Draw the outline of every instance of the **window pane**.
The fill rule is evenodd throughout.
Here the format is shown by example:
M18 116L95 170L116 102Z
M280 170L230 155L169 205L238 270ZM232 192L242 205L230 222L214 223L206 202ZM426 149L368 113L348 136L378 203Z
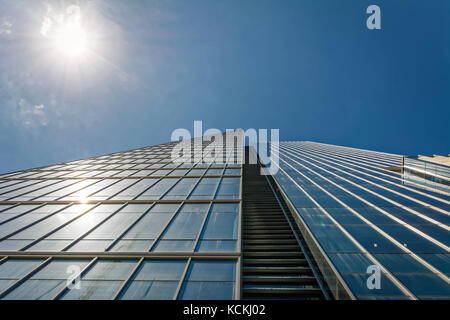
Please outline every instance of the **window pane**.
M124 200L133 199L157 182L157 179L142 179L144 180L138 182L120 193L110 199L114 200Z
M232 252L236 251L236 241L232 240L201 240L198 247L196 251L201 252Z
M187 274L186 279L190 281L200 281L204 280L209 281L235 281L235 269L236 263L233 261L192 261Z
M90 196L89 196L88 200L105 200L124 190L124 189L137 182L137 180L135 179L124 179L120 181Z
M155 184L148 190L144 192L141 196L138 197L138 200L153 200L158 199L178 181L178 179L174 178L170 178L166 179L163 179L159 181Z
M185 268L187 261L160 261L148 260L143 262L134 280L179 280L181 277Z
M443 281L437 275L429 273L431 274L395 274L396 278L400 281L410 290L416 295L420 296L445 297L448 299L450 298L450 286Z
M39 206L37 205L20 205L15 207L14 207L2 212L1 214L6 214L4 213L13 214L20 214L35 208ZM5 208L1 209L4 210L4 209Z
M129 204L127 205L121 209L121 212L132 213L143 213L148 210L151 206L151 204Z
M129 239L153 239L160 233L171 217L171 213L149 213L145 216L125 234L124 238Z
M190 199L209 199L212 197L217 185L219 178L202 178L202 179L193 191L189 198Z
M198 180L197 178L183 178L162 198L165 199L169 199L174 200L181 199L185 199L190 191Z
M138 261L132 260L98 260L95 264L87 273L83 278L83 280L124 280L127 278L134 267Z
M47 239L75 239L81 236L90 230L108 217L111 213L99 213L91 211L81 217L70 223L54 233L48 236Z
M31 240L2 240L4 241L0 241L0 251L15 251L19 250L27 245L33 241Z
M223 178L219 187L216 197L218 199L235 199L239 198L240 194L240 178Z
M35 200L46 201L51 201L67 195L70 193L77 191L91 184L96 183L100 180L89 179L87 180L81 181L72 185L66 187L46 195L42 196Z
M27 214L7 222L1 225L0 226L0 237L5 237L14 232L24 227L25 227L34 222L46 216L44 215L35 215Z
M111 251L116 252L147 252L152 244L154 240L119 240L114 246L111 250Z
M17 230L27 226L36 221L41 219L58 210L64 206L54 205L47 205L26 214L4 223L5 224L0 225L0 237L4 237L8 235ZM36 206L20 206L9 210L6 212L23 213ZM8 214L6 213L2 213L0 216Z
M104 251L111 242L111 240L81 240L72 246L68 251L75 252L84 252L82 251L91 252L100 252Z
M182 207L180 211L171 223L166 231L161 239L196 239L199 232L208 208L208 204L187 204Z
M225 171L225 175L240 175L240 169L226 169Z
M66 280L27 280L18 287L8 294L2 299L6 300L49 300L53 298L66 284Z
M178 299L189 300L197 300L201 299L208 300L229 300L234 299L234 283L230 282L193 282L189 281L184 283L179 295Z
M81 270L86 266L87 266L90 260L85 260L71 259L69 260L53 260L43 268L33 275L30 279L56 279L65 280L73 274L70 270L70 268L75 267L79 268Z
M1 192L4 193L0 195L0 200L4 200L12 198L27 200L26 194L47 186L54 184L54 189L57 189L57 185L62 181L60 180L48 180L46 181L42 181L36 184L32 185L13 191L7 193ZM24 196L20 195L24 194Z
M178 282L174 281L169 281L165 282L159 281L134 281L129 284L120 298L124 300L171 300L174 295L178 285Z
M80 289L74 289L67 291L65 295L61 298L64 300L108 300L112 298L115 293L120 287L122 285L122 281L98 281L80 280Z
M36 251L45 252L60 251L67 246L73 241L70 240L42 240L37 243L31 247L26 250L27 251Z
M138 213L128 213L120 212L115 214L110 218L99 226L85 237L85 239L113 239L118 237L128 227L136 220L139 215Z
M19 279L44 261L40 259L9 259L0 265L0 279Z
M199 176L204 175L202 174L206 171L203 169L193 169L187 173L187 176Z
M239 209L239 203L214 203L212 209L213 212L221 212L238 213Z
M203 239L237 239L238 227L238 214L234 213L211 212L208 217L205 230L202 236Z
M180 212L170 224L167 231L163 235L162 239L195 239L199 233L205 214L206 213L188 212Z
M19 233L12 236L11 239L36 239L44 235L74 218L78 215L77 214L61 213L56 214L47 218L36 224L27 228Z
M383 295L396 296L394 295L402 296L403 294L398 287L393 284L385 274L381 273L381 279L380 277L381 284L381 288L376 290L370 290L367 285L368 274L366 273L361 274L353 273L351 274L341 274L344 280L355 295Z
M109 179L107 180L102 180L81 190L71 194L61 199L61 200L68 201L76 201L83 200L87 199L88 196L114 183L117 180Z
M207 173L206 174L207 176L211 175L215 175L219 176L222 175L222 171L224 170L220 169L210 169L212 168L208 169Z
M182 252L191 251L193 250L194 242L193 240L160 240L152 251L159 252L169 252L178 251Z

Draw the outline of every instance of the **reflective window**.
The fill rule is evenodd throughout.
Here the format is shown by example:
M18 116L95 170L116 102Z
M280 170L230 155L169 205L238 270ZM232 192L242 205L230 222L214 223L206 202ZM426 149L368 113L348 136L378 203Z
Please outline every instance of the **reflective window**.
M168 222L179 205L163 204L157 204L144 216L125 234L123 238L128 239L154 239L161 231L162 233L163 228Z
M198 180L197 178L182 178L162 199L178 200L182 200L186 198Z
M240 178L223 178L220 184L216 197L218 199L238 199L240 196Z
M219 178L202 178L195 188L192 193L189 197L189 199L208 199L212 198L213 195L217 185L219 181Z
M21 259L8 259L0 263L0 292L44 262L47 256L53 257L48 263L5 295L3 299L71 299L166 299L233 298L235 289L236 261L240 199L241 165L228 165L221 163L240 152L235 148L225 148L223 155L203 151L206 145L193 147L193 152L197 157L193 163L173 163L171 157L173 143L112 154L3 175L18 178L12 181L0 180L0 225L0 252L12 252ZM74 266L81 270L88 267L81 277L80 289L67 288L68 269ZM198 260L202 253L229 257L233 261L208 261ZM49 204L40 205L22 204L22 200L31 200ZM148 256L138 265L145 252L156 253ZM70 256L60 256L57 252L68 252ZM39 255L39 259L30 259L30 254ZM95 264L87 265L97 257ZM132 255L133 259L123 259ZM6 266L11 275L6 274Z
M179 280L181 277L185 268L187 261L183 260L179 261L178 260L170 261L145 260L143 263L134 279L135 280Z
M391 272L396 280L403 284L416 296L426 298L438 295L447 295L441 289L447 285L436 275L429 277L429 273L438 271L449 272L447 254L444 246L448 237L448 232L438 224L448 220L442 210L449 210L443 203L445 196L411 185L397 173L392 173L380 167L398 167L403 161L402 156L308 142L280 143L280 167L285 171L279 171L274 177L318 242L358 299L376 299L405 298L398 286L387 275L382 275L382 290L370 292L365 284L367 267L373 264L370 255ZM369 253L362 254L355 243L362 246ZM326 213L319 209L314 201L326 209ZM346 207L331 197L333 196L342 201ZM427 285L420 284L424 279L428 280ZM432 206L440 208L441 213ZM414 284L416 275L419 280ZM378 227L384 232L377 232ZM409 250L416 255L408 254ZM433 195L432 199L426 194ZM346 232L341 231L340 225ZM322 188L330 193L325 193Z
M210 213L206 222L206 226L202 236L203 239L237 239L238 227L238 214L235 212L227 212L232 211L235 207L235 204L230 204L228 209L227 206L229 204L222 204L218 209L216 203L213 209L211 213ZM224 212L218 211L220 210L224 210Z
M119 212L114 214L109 218L105 220L86 236L85 235L85 239L113 239L120 236L139 216L139 213L131 213Z
M89 200L104 200L108 199L124 190L130 186L138 181L139 180L133 179L124 179L116 183L88 197Z
M175 251L182 252L186 252L193 251L195 242L194 240L159 240L156 245L154 249L151 251L160 252L171 252Z
M135 184L128 188L111 198L113 200L126 200L133 199L149 188L157 182L157 179L143 179Z
M237 250L237 241L233 240L200 240L197 248L196 251L201 252L233 252Z
M194 206L187 204L182 207L180 211L175 217L168 227L162 238L163 239L195 239L200 231L204 219L209 206L208 204L204 204L201 206L203 210L199 211L198 206ZM196 210L191 210L194 208Z
M2 291L35 268L44 261L40 259L8 259L0 265L0 291Z
M87 299L100 300L111 299L118 290L123 282L129 275L137 262L133 260L100 260L81 278L80 287L71 289L66 291L62 298L66 300L79 299Z
M187 300L190 299L233 299L234 295L235 267L236 266L234 261L192 261L189 268L178 298Z
M178 180L179 179L173 178L168 178L166 179L162 179L160 180L149 189L147 190L136 199L140 200L153 200L158 199L172 187Z

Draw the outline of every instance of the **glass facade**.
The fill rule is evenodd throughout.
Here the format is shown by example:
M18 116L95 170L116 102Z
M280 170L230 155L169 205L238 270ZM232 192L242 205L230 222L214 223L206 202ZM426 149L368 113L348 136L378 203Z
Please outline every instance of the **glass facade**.
M417 157L405 157L403 160L403 164L402 168L403 172L403 176L406 182L410 181L416 184L420 184L433 189L446 193L450 193L450 167L447 165L422 160ZM440 158L444 158L447 162L450 157L437 157ZM442 163L446 163L443 160Z
M243 147L236 145L211 148L211 141L198 142L197 138L188 143L189 151L181 161L173 161L172 154L175 143L170 143L23 171L0 175L0 299L239 299L240 230L242 159Z
M0 299L124 299L241 299L241 289L242 231L243 160L244 147L234 144L213 148L210 140L192 139L183 145L190 151L177 162L172 159L177 143L170 143L17 172L0 175ZM401 167L404 162L403 156L310 142L281 142L278 157L279 170L273 177L307 245L335 299L450 299L450 193L408 178L405 171L387 169ZM374 266L379 271L380 287L369 286ZM265 252L253 252L253 264ZM263 236L254 243L260 244L265 241Z
M310 142L281 142L279 156L279 171L274 177L288 203L303 234L307 235L307 240L314 256L336 298L377 299L450 299L450 225L450 194L409 182L405 184L401 172L393 172L383 168L401 166L403 156ZM380 283L379 288L369 285L371 273L371 266L378 268Z

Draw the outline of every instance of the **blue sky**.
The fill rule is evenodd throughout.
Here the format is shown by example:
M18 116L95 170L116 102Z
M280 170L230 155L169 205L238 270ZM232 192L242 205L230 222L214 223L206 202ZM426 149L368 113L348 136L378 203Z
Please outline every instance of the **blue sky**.
M409 155L450 153L450 2L445 0L417 1L296 0L182 1L70 1L0 0L0 172L6 172L167 142L173 130L179 128L193 129L193 120L202 120L204 128L279 128L281 140L309 140ZM80 24L89 36L89 52L75 60L61 54L43 29L44 20L51 14L64 13L72 3L80 7ZM381 7L382 30L366 29L366 9L371 3Z

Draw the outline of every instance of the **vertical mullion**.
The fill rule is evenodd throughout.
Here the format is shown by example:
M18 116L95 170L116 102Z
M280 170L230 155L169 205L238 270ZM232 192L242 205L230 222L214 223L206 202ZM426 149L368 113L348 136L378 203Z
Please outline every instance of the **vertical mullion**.
M63 198L80 191L95 184L102 182L100 181L111 180L115 180L113 179L107 179L105 176L98 181L88 185L83 188L79 189L76 190L58 198L55 200L57 201ZM108 188L115 185L116 184L123 180L125 178L117 178L117 181L104 187L89 194L85 196L87 200L90 196L91 196ZM97 200L96 200L94 201L99 201Z
M0 293L0 299L1 299L16 288L34 274L50 263L53 257L49 257L37 266L10 285L2 291Z
M57 214L63 210L69 207L73 204L71 203L69 203L69 204L62 208L50 214L46 215L46 216L35 221L21 228L16 230L9 234L5 236L0 238L0 241L4 240L25 230ZM48 203L46 203L41 206L39 207L41 207Z
M243 222L242 224L243 214L243 169L244 165L241 163L240 173L241 177L240 178L240 196L238 218L238 236L237 247L240 253L237 263L236 269L235 292L235 299L240 300L242 293L242 250L242 230ZM243 152L245 153L245 149Z
M1 222L0 221L0 225L2 225L6 223L16 219L34 211L38 209L43 207L43 206L47 205L47 202L44 202L44 203L37 206L38 207L33 208L15 216ZM14 208L18 206L22 205L22 203L19 203L15 205L12 207L7 209L9 209Z
M96 229L115 215L119 212L127 205L128 205L128 202L126 202L120 206L116 211L114 211L107 217L103 220L98 223L93 227L74 240L61 250L62 251L66 251L72 247L90 233ZM98 202L97 205L98 206L102 204L102 202Z
M19 250L19 251L23 251L31 247L40 241L46 238L52 234L58 231L71 223L75 221L79 218L83 216L94 209L94 208L98 206L100 204L95 205L89 209L78 215L74 218L68 221L57 227L40 237L36 239ZM68 208L74 204L76 203L72 202L65 207L61 209L54 213L58 213Z
M116 176L126 170L129 170L127 169L119 169L115 168L116 169L112 169L115 170L119 171L117 172L112 176L110 177L112 178L116 177L117 178L127 178L123 176ZM122 163L120 164L118 165L120 166L124 164Z
M182 177L178 178L174 178L177 179L178 179L175 183L160 195L158 199L156 200L160 200L166 195L181 181ZM170 179L174 179L167 176L169 175L167 175L161 178L162 181L165 178Z
M212 195L212 199L210 199L210 202L207 211L203 220L202 223L201 227L195 241L192 252L195 252L196 250L201 237L207 220L211 213L211 209L213 205L213 202L215 198L217 192L221 182L222 181L225 168L222 168L222 177L220 178L219 179L217 184Z
M136 179L136 181L125 187L126 188L120 190L106 199L107 200L108 200L116 196L126 190L130 188L135 185L142 180L144 179L142 178L130 178L132 179ZM120 180L122 181L129 178L131 177L124 177ZM111 186L115 184L110 185Z
M18 184L29 181L35 180L35 179L22 179L18 178L14 179L10 178L2 178L1 180L3 181L2 184L5 182L12 181L15 183L10 183L12 184L1 186L0 184L0 192L2 191L1 189L5 188L10 187L16 186ZM9 191L20 189L20 186L19 188L11 190ZM30 186L35 184L31 183ZM3 192L5 193L9 192L8 190L7 192ZM4 194L2 193L0 193L0 194Z
M175 292L172 300L177 300L178 297L184 281L186 277L188 271L192 260L191 256L190 258L188 258L185 268L181 277L178 284L177 288Z
M131 223L131 225L126 228L123 232L106 247L105 251L109 251L117 242L141 220L142 220L142 218L148 214L155 205L156 204L155 202L151 204L149 208L142 213L139 217L135 219L135 221Z
M195 252L196 248L202 232L204 226L210 211L212 204L212 200L213 200L219 184L220 184L220 178L219 180L212 195L212 199L208 200L209 202L208 208L206 212L205 216L203 220L198 234L195 240L192 252ZM200 180L204 178L206 175L206 174L211 167L213 162L211 162L205 170L202 175L198 182L199 184L200 182ZM185 201L190 196L190 195L191 194L187 195ZM223 175L223 170L222 173Z
M147 191L154 186L160 181L164 178L153 178L151 179L155 179L157 180L144 190L135 196L132 200L134 200L138 198ZM142 178L142 180L146 179L147 178L152 178L150 176Z
M79 281L81 281L81 277L95 264L98 259L98 257L95 257L76 275L75 279L79 278ZM53 297L51 300L56 300L62 297L62 296L68 289L68 283L66 283L64 287L58 292Z
M197 181L191 188L191 189L187 194L184 200L182 200L179 206L175 212L164 226L162 230L154 240L151 245L149 249L146 251L151 251L154 247L160 238L177 215L178 215L179 211L185 202L189 197L198 185L203 178L204 178L206 174L208 169L210 168L211 164L205 169L205 170L202 175ZM159 199L161 199L170 189L167 192L162 195ZM193 165L193 169L195 165L195 163L194 162Z
M78 183L80 183L88 179L84 178L81 178L80 180L74 182L56 189L52 190L48 192L37 196L32 198L30 201L33 201L38 198L47 196L47 195L52 193L74 185ZM66 181L73 178L68 178L70 179L62 179L58 182L53 184L47 185L49 186L44 186L38 189L34 190L30 192L27 192L18 196L11 198L10 198L5 201L9 201L9 199L14 199L12 198L20 197L29 193L37 191L45 188L48 187L54 186L57 183ZM74 178L72 179L77 179L75 178Z
M175 217L179 212L184 203L185 202L181 202L170 218L159 233L155 238L150 246L146 252L150 252L158 241L162 235L171 223Z
M10 190L2 193L0 189L0 195L6 194L10 192L13 192L19 190L23 188L30 187L38 184L41 182L47 181L48 180L37 179L39 180L35 183L32 183L28 185L18 187L18 188ZM34 189L34 190L23 193L25 194L29 192L32 192L40 189L44 187L42 187L40 188ZM20 182L23 182L29 181L31 180L26 180L18 178L18 179L23 180L25 180ZM50 185L46 185L46 186L50 186L54 184L48 184ZM13 184L14 187L17 184ZM1 200L4 201L9 201L7 200ZM17 195L19 196L23 195L21 194L22 195ZM56 181L59 182L61 181ZM12 196L11 198L13 198Z
M115 293L112 297L111 300L117 300L124 290L133 277L137 272L142 264L144 260L144 257L141 257L139 261L138 261L136 265L127 277L123 282L120 287Z

